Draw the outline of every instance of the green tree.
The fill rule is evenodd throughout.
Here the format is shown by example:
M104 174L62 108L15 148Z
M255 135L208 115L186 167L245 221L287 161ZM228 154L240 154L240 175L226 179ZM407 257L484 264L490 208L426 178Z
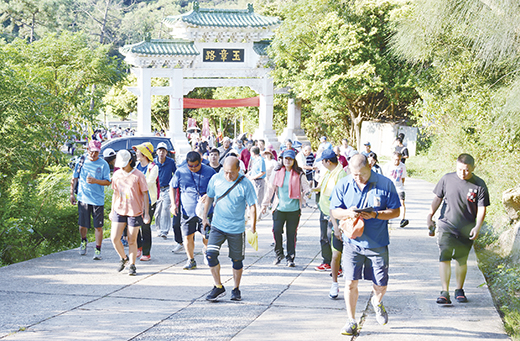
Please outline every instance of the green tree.
M397 120L406 117L407 112L406 108L417 96L414 87L412 70L410 66L387 53L387 42L393 32L391 17L393 12L399 8L392 1L329 1L305 0L286 4L282 7L283 23L276 33L269 53L276 67L272 74L279 87L290 86L295 96L300 97L312 106L313 110L311 121L318 122L321 116L321 130L333 134L335 129L343 130L348 129L352 138L359 141L361 124L363 120Z
M0 147L7 152L0 156L0 173L12 175L19 169L29 170L33 174L37 174L52 162L60 159L59 148L66 139L74 134L76 129L82 130L79 124L91 121L102 107L101 99L110 86L120 80L123 74L117 61L107 55L109 47L104 45L94 49L88 48L88 39L82 34L64 33L60 35L50 35L30 44L23 40L18 39L9 44L0 44L0 57L4 85L7 91L0 94L2 114L0 118ZM94 110L90 110L90 101L93 97L95 104ZM99 85L93 93L91 83Z

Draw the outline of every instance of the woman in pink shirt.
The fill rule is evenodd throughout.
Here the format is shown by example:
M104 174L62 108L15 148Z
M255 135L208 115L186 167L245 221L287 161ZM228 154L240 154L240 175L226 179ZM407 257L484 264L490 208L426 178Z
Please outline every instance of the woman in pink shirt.
M114 173L111 186L114 191L112 199L112 210L110 216L112 221L111 238L113 246L121 258L118 270L120 272L130 263L128 275L136 276L136 269L135 264L137 253L137 236L141 225L150 223L149 207L148 186L144 174L138 170L133 168L135 162L132 158L128 150L120 150L117 154L115 166L121 168ZM128 231L129 257L125 253L124 247L121 241L121 236L126 226Z

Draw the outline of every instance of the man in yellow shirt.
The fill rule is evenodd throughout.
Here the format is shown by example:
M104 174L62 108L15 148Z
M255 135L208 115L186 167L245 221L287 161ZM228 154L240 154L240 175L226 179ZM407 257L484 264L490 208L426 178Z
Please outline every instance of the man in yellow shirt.
M342 166L339 162L336 155L332 149L325 149L315 162L321 162L326 169L326 171L321 178L319 185L315 190L320 192L319 209L320 207L320 235L321 251L323 259L323 263L315 268L316 271L332 271L333 281L338 292L337 278L339 269L339 257L337 262L332 262L333 254L331 245L332 239L332 233L333 223L330 217L329 209L330 205L330 197L337 182L347 175ZM341 252L341 250L336 251Z

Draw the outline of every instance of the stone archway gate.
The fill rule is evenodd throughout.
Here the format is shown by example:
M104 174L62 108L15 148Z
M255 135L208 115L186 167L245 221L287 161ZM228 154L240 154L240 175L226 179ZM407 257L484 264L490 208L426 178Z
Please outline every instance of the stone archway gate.
M266 142L277 143L276 134L273 128L273 82L268 73L271 69L266 66L268 61L266 50L273 35L273 30L282 23L278 18L259 15L254 12L253 6L249 4L247 10L211 9L200 8L196 1L193 10L185 14L164 18L164 24L171 28L172 39L148 39L137 44L124 46L121 50L126 62L132 66L132 71L138 79L138 86L127 88L138 97L138 123L137 134L143 136L151 135L151 95L164 95L170 97L169 120L170 129L168 134L173 140L177 151L182 154L190 150L183 128L183 97L197 87L230 87L247 86L259 94L259 127L254 134L255 138L264 138ZM169 78L169 87L152 87L151 82L152 78Z

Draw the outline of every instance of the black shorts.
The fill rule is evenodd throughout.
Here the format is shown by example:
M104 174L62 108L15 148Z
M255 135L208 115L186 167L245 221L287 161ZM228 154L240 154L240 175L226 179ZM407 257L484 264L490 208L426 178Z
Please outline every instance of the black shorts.
M405 201L405 192L403 191L404 192L399 192L398 194L399 198L401 201Z
M104 224L104 206L100 206L90 205L82 202L78 202L78 225L82 227L91 228L91 215L94 222L94 228L102 228Z
M336 234L332 233L332 249L333 251L337 251L342 253L343 251L343 241L339 240L335 235Z
M442 232L438 234L438 244L440 253L439 256L439 262L451 261L453 259L458 261L460 265L465 265L470 251L473 244L473 241L468 238L460 236L447 232Z
M245 257L245 232L236 234L232 234L224 232L212 226L210 231L208 243L208 253L210 249L218 254L216 255L220 254L221 245L227 240L228 244L229 252L229 258L235 261L242 261Z
M202 225L201 220L199 217L195 216L190 218L190 217L182 215L181 220L181 229L183 237L186 237L197 232L197 231L202 233Z
M112 216L111 218L113 222L122 223L126 223L128 227L129 226L134 227L139 227L143 225L144 224L142 216L137 216L133 217L129 216L123 216L118 214L114 211Z

